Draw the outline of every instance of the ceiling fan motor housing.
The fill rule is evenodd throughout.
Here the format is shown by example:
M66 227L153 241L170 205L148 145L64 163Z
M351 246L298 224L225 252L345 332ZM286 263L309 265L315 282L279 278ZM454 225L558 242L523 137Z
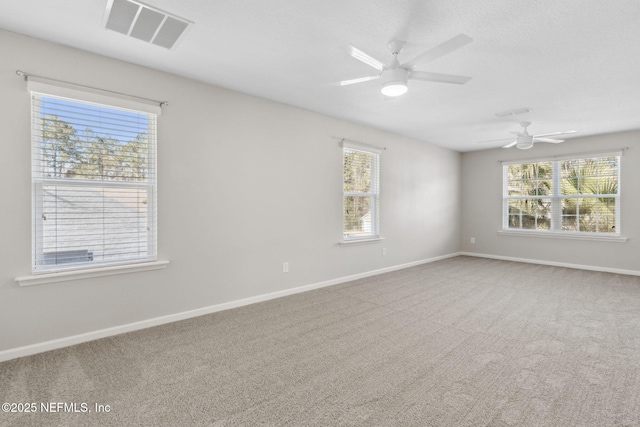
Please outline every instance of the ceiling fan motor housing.
M388 69L383 71L381 75L382 91L383 94L389 96L398 96L404 94L407 90L408 70L400 67Z

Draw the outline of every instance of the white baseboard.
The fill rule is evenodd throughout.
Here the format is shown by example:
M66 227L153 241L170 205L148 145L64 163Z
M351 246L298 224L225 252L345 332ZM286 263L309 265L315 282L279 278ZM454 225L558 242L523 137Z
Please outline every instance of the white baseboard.
M132 323L71 336L6 350L0 351L0 362L70 346L98 339L174 322L252 304L299 293L343 283L350 281L437 261L461 255L461 253L450 254L357 274L312 284L242 299L183 312L144 320Z
M457 255L471 256L476 257L502 260L527 263L554 266L579 269L620 274L629 275L640 276L640 271L634 270L621 269L587 265L567 263L532 259L520 258L503 256L488 254L468 252L461 252Z

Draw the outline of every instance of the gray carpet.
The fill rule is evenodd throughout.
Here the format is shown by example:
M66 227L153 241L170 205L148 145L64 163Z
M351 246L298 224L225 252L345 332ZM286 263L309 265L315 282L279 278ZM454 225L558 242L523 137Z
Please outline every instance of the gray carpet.
M110 413L0 413L0 426L289 426L595 426L640 426L640 277L467 257L459 257L210 315L91 342L0 364L0 401L5 402L85 402L93 412L95 403L110 405Z

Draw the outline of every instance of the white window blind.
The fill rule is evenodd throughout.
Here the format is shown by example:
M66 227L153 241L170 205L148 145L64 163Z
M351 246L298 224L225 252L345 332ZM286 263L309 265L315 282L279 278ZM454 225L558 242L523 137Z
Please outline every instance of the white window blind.
M379 176L380 150L364 145L351 143L344 141L343 146L343 239L348 240L367 239L379 237Z
M535 232L550 232L570 234L620 236L620 164L621 152L613 152L579 156L566 156L559 158L534 160L525 163L511 162L503 162L503 230L523 230Z
M156 260L156 130L157 110L119 97L111 98L103 93L97 93L100 103L96 103L96 94L62 86L52 86L30 81L28 86L32 99L33 273L98 267L104 265L123 264ZM141 106L146 112L122 106L137 108Z

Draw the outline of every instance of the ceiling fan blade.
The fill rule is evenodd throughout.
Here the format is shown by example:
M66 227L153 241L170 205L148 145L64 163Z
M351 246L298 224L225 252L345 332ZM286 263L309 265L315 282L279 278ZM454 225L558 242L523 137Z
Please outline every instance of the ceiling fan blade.
M534 137L542 137L560 135L576 133L578 131L572 130L569 131L557 132L544 134L534 135Z
M534 137L534 142L538 142L557 143L555 144L560 143L565 141L563 140L549 138L546 138Z
M417 64L430 62L456 50L472 42L474 40L463 34L459 34L451 39L431 49L404 63L401 67L407 68L411 68Z
M501 148L510 148L516 145L517 144L517 140L512 142L511 143L504 146Z
M368 81L375 80L380 78L380 75L376 75L374 76L370 76L352 79L348 80L341 81L338 83L341 87L342 86L350 85Z
M350 50L349 54L354 58L380 71L382 71L386 66L388 69L388 65L357 48L349 44Z
M411 71L409 75L410 80L411 79L446 83L459 84L464 84L470 80L471 80L471 77L465 76L454 75L435 73L419 71Z
M480 141L475 142L477 143L490 143L495 142L510 141L513 139L511 138L504 138L500 139L486 140Z

